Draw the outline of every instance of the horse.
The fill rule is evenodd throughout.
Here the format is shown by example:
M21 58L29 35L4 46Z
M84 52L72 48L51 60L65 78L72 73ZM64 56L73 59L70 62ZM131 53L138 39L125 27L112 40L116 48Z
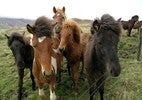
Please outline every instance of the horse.
M53 10L54 14L53 19L53 24L54 28L53 29L54 37L54 41L53 45L54 43L53 48L56 49L57 49L59 45L60 41L60 32L63 21L66 20L65 8L63 5L63 8L56 8L54 5ZM57 83L58 82L62 81L61 80L61 72L59 72ZM60 61L63 62L63 55L62 54L58 54L60 55Z
M139 32L139 29L142 25L142 21L137 21L134 25L133 29L137 29Z
M50 100L56 100L55 88L56 80L56 76L58 72L60 69L60 62L58 54L54 52L53 45L53 41L54 41L52 36L53 34L52 30L53 30L52 26L51 21L50 19L44 16L40 16L42 17L37 18L35 22L32 26L28 24L26 26L29 33L31 33L32 37L31 40L31 44L34 48L34 56L33 67L32 71L34 76L36 80L36 83L38 87L39 91L39 97L41 98L45 97L45 94L43 90L44 86L44 84L48 83L49 84L50 94Z
M59 38L60 38L60 34L59 34L61 29L62 23L67 19L65 11L65 7L63 6L62 10L61 8L56 8L54 5L53 10L54 14L53 19L54 26L55 26L53 30L54 31L54 35L58 37Z
M132 16L132 18L130 20L126 21L121 21L122 26L124 30L128 30L128 32L127 36L131 37L129 36L131 36L131 31L134 26L135 23L139 20L139 16L137 15L136 15Z
M62 25L65 20L67 20L66 13L65 14L65 9L64 5L63 8L56 8L54 5L53 10L54 14L53 18L54 22L53 20L54 25L54 29L53 30L54 34L54 38L56 38L56 41L60 41L60 32L62 28ZM82 31L81 34L82 32L81 37L81 43L83 48L85 49L86 44L89 39L90 35L91 34L84 34ZM84 68L83 59L82 57L82 68L80 74L81 78L83 73ZM55 48L56 50L58 46L59 44L59 42L55 43L58 44L58 45L57 44ZM63 56L62 54L61 59L63 59L64 54ZM68 72L70 76L70 74L72 72ZM82 54L83 55L84 55L83 51ZM60 78L59 80L61 80Z
M21 100L22 98L22 88L23 84L24 70L25 68L29 68L30 70L30 75L32 82L32 89L35 90L35 84L34 77L32 73L32 68L34 52L32 46L30 46L27 38L23 37L24 36L19 33L15 32L13 32L10 36L6 34L5 35L7 38L7 42L8 46L12 52L14 57L15 57L15 62L17 66L18 74L18 100Z
M119 60L117 52L117 46L119 41L119 37L121 32L120 24L116 21L115 20L112 16L108 14L104 14L101 18L101 20L94 20L93 25L94 29L96 29L92 35L87 45L86 46L86 50L84 56L84 63L87 75L87 79L89 84L89 88L90 100L93 100L93 97L96 92L99 92L100 94L100 100L103 100L104 88L105 82L108 76L110 75L114 77L120 76L119 75L121 71L121 67L119 63Z
M63 54L67 60L67 66L69 74L72 78L73 82L73 92L71 92L75 95L77 95L77 89L78 73L80 65L80 63L82 55L82 47L80 41L81 41L80 38L81 30L78 24L74 21L70 19L67 20L65 20L62 25L62 28L60 32L61 36L60 39L60 43L57 49L57 51L63 53Z

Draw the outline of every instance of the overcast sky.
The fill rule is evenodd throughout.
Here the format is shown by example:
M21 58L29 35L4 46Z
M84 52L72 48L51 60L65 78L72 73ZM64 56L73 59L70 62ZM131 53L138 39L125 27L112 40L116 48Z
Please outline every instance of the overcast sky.
M53 6L62 8L65 5L67 18L76 18L89 19L93 20L94 18L99 17L100 18L103 14L107 13L112 15L115 19L122 17L122 20L127 20L129 19L134 15L138 14L141 21L142 17L142 0L0 0L0 17L11 17L22 18L35 19L40 16L44 15L50 18L52 18L53 14Z

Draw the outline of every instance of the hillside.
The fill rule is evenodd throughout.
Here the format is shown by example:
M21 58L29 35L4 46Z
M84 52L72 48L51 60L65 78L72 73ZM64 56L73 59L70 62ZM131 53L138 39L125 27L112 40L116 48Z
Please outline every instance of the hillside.
M20 18L22 19L16 18L12 18L0 17L0 29L4 29L7 28L5 29L10 28L19 27L23 27L27 24L31 24L35 21L34 20L24 19ZM90 26L92 22L92 20L85 19L73 18L72 19L74 20L80 24L82 25L80 26L85 26L83 25L88 26L86 25Z
M32 24L33 22L33 20L25 19L12 18L0 17L0 29L7 28L19 27L23 27L24 26L28 23L28 24Z

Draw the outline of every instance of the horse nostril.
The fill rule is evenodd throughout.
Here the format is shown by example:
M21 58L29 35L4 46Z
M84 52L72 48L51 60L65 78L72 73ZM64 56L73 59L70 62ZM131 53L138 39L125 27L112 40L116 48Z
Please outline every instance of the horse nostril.
M47 72L45 71L42 72L43 76L49 77L50 75L51 77L52 71Z
M45 71L42 73L44 77L45 75L46 77Z
M120 73L114 70L110 70L110 74L114 77L120 76L119 75Z

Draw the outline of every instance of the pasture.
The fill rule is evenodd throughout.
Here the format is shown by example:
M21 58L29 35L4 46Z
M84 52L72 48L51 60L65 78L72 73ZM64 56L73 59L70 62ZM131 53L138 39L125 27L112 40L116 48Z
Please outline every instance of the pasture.
M136 31L137 30L133 30L132 33L132 37L127 37L126 33L123 31L121 35L120 40L118 47L118 51L120 63L122 68L122 71L119 77L113 78L114 77L109 77L106 82L105 88L104 99L107 100L141 100L142 98L142 58L141 56L141 61L138 62L136 59L137 53L138 39L138 35L135 35ZM0 100L16 100L17 98L17 91L18 87L17 83L18 79L17 68L14 61L14 58L11 51L10 50L7 45L7 41L5 36L4 35L6 32L11 33L11 31L17 31L26 30L25 27L24 28L16 29L1 29L0 32ZM71 79L68 74L66 66L66 62L64 59L64 63L62 69L61 78L61 82L56 84L56 95L62 100L88 100L89 98L89 92L88 83L86 79L85 74L84 72L84 76L85 80L79 79L78 86L79 84L79 95L76 97L71 95ZM30 74L28 69L26 69L25 72L23 88L24 96L23 100L37 100L39 99L38 94L38 90L34 91L33 92L31 88L32 84L29 75ZM89 31L89 25L80 25L82 26L82 30L86 32L87 34ZM49 97L49 90L48 92L49 87L45 87L45 91L47 96ZM99 94L95 94L94 98L96 99L94 100L99 100L98 95Z

